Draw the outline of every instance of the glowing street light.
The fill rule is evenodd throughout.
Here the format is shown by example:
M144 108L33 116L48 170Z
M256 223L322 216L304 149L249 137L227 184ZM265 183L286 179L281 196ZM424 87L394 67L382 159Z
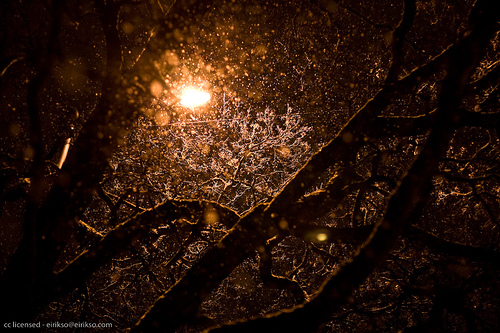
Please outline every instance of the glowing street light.
M192 107L192 108L200 106L206 103L210 100L210 96L211 95L206 92L192 88L189 88L184 90L182 95L181 98L180 104L187 107Z

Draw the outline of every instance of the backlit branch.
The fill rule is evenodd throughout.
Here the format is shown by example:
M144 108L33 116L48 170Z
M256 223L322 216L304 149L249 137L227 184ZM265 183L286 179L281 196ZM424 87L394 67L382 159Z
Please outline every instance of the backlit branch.
M439 106L434 119L431 133L423 149L390 199L384 216L376 225L371 235L350 261L337 270L335 274L325 282L319 292L309 302L290 310L284 311L261 318L243 322L238 325L226 326L212 331L217 332L257 332L264 329L274 331L278 330L287 331L316 332L319 326L324 325L333 312L348 301L351 294L375 268L382 264L397 238L403 231L414 210L425 194L440 160L445 153L454 132L454 128L461 116L459 101L473 70L479 61L480 55L493 32L493 28L498 18L498 5L493 1L478 1L474 18L475 28L456 48L450 64L449 72L443 84L442 91L439 97Z
M203 223L203 212L207 210L208 205L218 213L221 222L229 229L235 224L239 217L234 211L214 203L209 203L201 201L183 200L172 200L144 212L118 225L98 240L93 242L93 245L82 253L64 269L55 275L50 285L46 287L41 304L45 304L49 301L65 294L80 286L99 268L124 251L136 240L143 239L151 229L167 223L173 220L191 216L195 211L199 222ZM181 226L179 221L173 225L174 229Z

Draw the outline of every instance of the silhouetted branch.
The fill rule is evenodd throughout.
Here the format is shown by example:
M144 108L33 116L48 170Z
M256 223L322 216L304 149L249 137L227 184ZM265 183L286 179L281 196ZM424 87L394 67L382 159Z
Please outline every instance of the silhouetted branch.
M346 169L350 170L360 144L365 142L366 130L369 126L369 122L390 103L392 95L397 91L405 91L421 80L434 74L434 66L441 66L450 55L446 52L400 80L396 84L386 85L369 101L364 105L335 138L326 145L305 164L267 207L264 211L257 216L255 211L245 216L238 222L237 227L233 230L221 241L220 246L208 252L202 260L175 286L158 299L155 306L142 318L135 330L143 330L151 327L153 321L160 330L172 330L181 322L193 317L201 300L200 295L206 293L223 280L253 249L264 244L266 239L274 236L279 229L279 222L291 209L302 195L303 191L311 186L328 167L337 163L343 164ZM212 275L213 282L202 286L196 285L196 281L203 278L201 272L217 270L217 274ZM169 304L184 304L188 302L183 318L176 314L173 308L169 308ZM223 267L215 269L220 257L225 258L231 257L230 264L226 261ZM183 290L187 285L191 290L189 300L185 296L187 291ZM197 288L208 290L202 293ZM219 282L215 281L218 277Z
M137 324L133 331L155 330L166 332L174 331L177 326L194 319L202 299L226 277L247 257L255 251L261 243L263 231L256 228L260 223L262 214L266 206L261 204L240 218L236 224L222 240L212 248L179 280L161 296ZM198 284L201 280L205 281L202 285ZM211 278L206 278L208 273Z
M453 301L451 293L431 286L447 253L472 259L463 270L490 269L497 258L498 235L493 223L469 225L467 232L491 231L483 249L450 241L458 235L447 224L433 225L426 231L410 226L426 216L458 208L460 216L471 214L498 222L496 184L500 178L497 160L500 115L497 111L499 91L498 35L488 40L498 21L499 5L487 0L449 6L418 4L413 0L380 6L321 0L271 5L265 1L246 6L229 1L216 2L197 0L113 0L79 1L70 5L55 1L33 3L46 11L41 19L33 19L34 6L11 2L0 5L0 20L14 23L2 30L6 56L0 62L2 92L14 93L0 104L8 115L0 141L14 144L1 155L0 194L0 217L10 223L0 236L10 238L25 221L23 239L8 263L18 238L9 239L4 262L9 264L0 281L2 320L24 322L55 317L88 319L87 315L114 323L117 329L130 329L130 322L143 314L134 331L176 332L183 325L206 327L238 312L247 319L291 300L285 294L292 289L300 306L222 329L218 331L314 331L337 314L335 325L353 328L353 316L366 325L377 316L393 316L395 307L420 309L436 298L429 322L436 324ZM250 141L243 137L244 125L229 134L222 124L235 114L233 109L216 120L220 93L224 92L223 110L227 111L226 92L236 105L279 105L286 98L299 109L293 114L319 126L308 138L297 123L258 116L268 127L249 132ZM282 296L272 305L268 294L253 308L254 296L243 309L234 311L217 301L231 296L232 288L222 281L234 272L255 278L255 257L260 259L260 277L266 288L281 288ZM212 82L213 102L194 124L181 121L191 114L174 103L181 85L198 79ZM327 270L345 255L336 252L363 243L357 252L325 282L316 295L309 299ZM273 200L242 215L208 200L173 200L157 205L162 199L183 196L203 198L206 193L243 211L258 202ZM276 196L272 196L309 152L309 143L335 134L334 138L308 160ZM397 253L400 269L392 265L379 270L398 236L406 237ZM486 288L465 291L461 286L457 293L462 307L466 296L476 309ZM373 290L384 283L382 306L374 306L364 288ZM82 99L87 97L73 129L63 123ZM281 35L269 12L292 21ZM60 171L54 163L68 141L69 154ZM429 36L428 17L443 31L442 36ZM262 291L246 284L234 286L238 294ZM474 329L473 309L462 315L469 329ZM460 21L475 3L470 28ZM417 55L407 51L423 41L427 48ZM232 120L239 125L255 117L249 113ZM419 242L435 253L419 256ZM397 320L397 325L418 325L420 320ZM73 302L80 292L86 300L82 306ZM436 274L418 271L423 266L436 268ZM44 51L39 54L25 54L25 47ZM436 10L451 9L443 21ZM355 44L367 43L366 48L350 51ZM419 61L427 62L403 77ZM182 134L182 125L198 127ZM247 22L241 18L256 11L256 15ZM267 140L275 127L280 135ZM200 311L215 318L204 321ZM11 88L4 78L20 84ZM124 303L106 308L108 301ZM357 223L356 216L363 215L365 223ZM345 307L354 299L362 304ZM179 146L183 154L170 155ZM98 39L82 35L96 32ZM458 192L471 187L464 197ZM230 306L240 301L228 299Z
M368 131L368 135L372 137L389 137L396 134L403 136L410 136L425 135L428 131L430 127L430 120L435 110L434 110L427 114L411 117L378 117L372 122L372 126ZM468 112L464 111L464 115L461 119L459 126L490 128L495 128L500 121L500 113L492 113Z
M293 231L300 223L313 221L325 215L338 205L348 194L352 193L365 185L365 184L351 174L343 173L342 176L336 176L323 188L304 196L294 205L289 208L289 210L283 213L282 218L289 222L289 227L287 232L293 233Z
M415 0L404 0L403 14L401 19L397 27L392 31L391 40L393 56L392 62L389 69L386 80L390 82L394 82L397 80L398 74L401 70L401 66L404 60L404 56L403 45L404 44L406 35L412 26L415 18L416 12L416 5Z
M476 246L468 245L448 240L427 230L425 230L417 226L410 226L405 233L405 237L418 240L427 246L431 246L435 248L439 251L445 252L451 255L457 255L475 259L476 260L488 261L492 263L498 262L500 258L500 254L497 250Z
M484 175L471 177L462 176L449 172L442 171L438 173L440 175L447 179L451 181L463 182L471 184L473 184L477 182L494 179L500 180L500 174L493 173L489 173Z
M287 310L260 318L213 330L213 332L257 332L262 330L275 331L290 331L313 332L326 322L334 311L347 302L351 294L375 268L382 264L397 238L403 231L414 210L422 199L422 195L426 193L433 175L441 158L445 154L454 131L455 126L459 121L462 114L459 109L460 98L471 75L480 58L480 55L493 32L493 28L499 16L498 5L493 1L478 1L472 18L475 25L474 30L460 43L454 48L454 52L447 75L443 83L442 92L439 97L439 106L434 118L432 130L423 149L390 199L385 215L376 225L371 235L350 261L342 266L325 282L320 290L310 301L291 310Z
M0 287L0 293L2 297L3 307L7 310L1 315L9 319L29 319L35 314L36 309L27 307L25 303L32 304L36 302L36 295L40 280L44 278L48 270L46 256L50 255L50 251L46 251L46 245L52 241L50 234L45 240L40 234L43 229L40 224L46 222L38 217L44 212L40 208L48 187L45 171L45 155L42 137L42 129L40 115L40 95L44 84L51 72L55 60L61 54L58 43L59 33L62 17L62 4L60 0L52 2L49 37L45 52L35 55L30 55L30 59L35 59L35 67L39 71L28 85L27 98L27 104L29 123L29 138L33 161L30 172L31 179L27 197L24 220L24 231L22 239L3 274ZM59 206L54 211L60 211Z
M254 211L242 217L235 228L224 238L218 246L207 253L179 283L157 300L156 304L141 320L135 330L150 329L153 322L161 330L173 330L181 322L193 317L201 300L201 294L208 294L208 290L219 284L252 250L265 244L265 240L274 236L279 231L279 221L290 212L295 204L303 194L304 189L308 189L328 167L337 163L344 164L345 170L351 170L357 151L357 147L365 141L365 129L370 121L388 104L393 93L414 83L421 79L414 76L416 71L399 81L399 85L385 85L348 123L339 134L308 161L264 210L261 214ZM218 271L212 275L213 282L202 286L196 285L196 281L203 278L201 272ZM183 319L173 309L168 309L169 304L186 304ZM229 258L222 267L214 269L220 258ZM187 286L192 289L190 297L186 298L186 291L182 288ZM349 176L339 183L344 181L349 182ZM202 293L198 288L202 288L207 291ZM427 74L420 70L418 74Z
M196 216L196 224L204 224L203 213L208 209L208 205L217 212L221 223L230 229L240 217L233 211L216 203L187 200L170 200L152 209L139 214L118 225L105 235L101 237L62 270L54 276L49 286L45 287L41 304L45 304L50 300L62 296L83 284L96 270L116 256L124 251L136 240L144 238L151 229L174 220L183 218L187 216ZM173 224L174 229L181 227L182 222L177 222Z
M100 16L106 44L107 56L106 70L102 78L102 93L98 104L82 128L49 194L46 202L38 209L27 209L27 229L20 244L3 275L5 290L9 292L10 297L4 297L5 302L15 302L6 306L12 311L4 315L9 319L18 318L30 319L37 309L27 309L26 299L33 299L28 305L35 307L44 302L44 296L30 291L26 286L35 285L36 289L44 289L43 286L50 282L53 267L73 230L74 224L83 214L83 209L90 201L109 165L108 161L129 129L141 112L143 105L149 105L152 97L149 85L154 80L163 82L156 69L154 63L158 56L157 43L149 43L145 51L132 69L126 73L122 71L122 48L117 27L118 22L119 4L101 0L96 2L96 9ZM36 92L32 92L30 114L34 127L32 144L35 149L35 170L41 169L41 163L40 132L37 128ZM33 195L39 196L41 192L40 186L43 179L38 176L32 181ZM33 278L33 273L28 272L31 262L36 263L37 276ZM56 10L53 26L56 27L62 13ZM124 96L129 91L136 92L133 99ZM56 28L50 37L56 40L59 36ZM47 65L40 73L41 78L51 67ZM28 231L36 224L36 233ZM28 292L25 298L20 293L24 290ZM36 252L31 250L36 240Z
M307 296L297 281L290 279L286 277L278 276L272 274L272 250L273 246L285 238L282 236L278 236L271 242L269 242L264 245L264 250L259 251L259 266L260 276L263 283L268 287L279 289L284 289L290 291L294 296L297 303L303 302Z

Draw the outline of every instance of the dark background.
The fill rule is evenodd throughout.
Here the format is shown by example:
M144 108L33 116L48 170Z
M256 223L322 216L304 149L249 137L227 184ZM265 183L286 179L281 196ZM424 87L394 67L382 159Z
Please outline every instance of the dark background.
M213 331L354 332L495 332L500 329L499 232L500 200L499 9L495 1L274 1L37 1L2 1L0 8L0 247L2 322L112 322L114 330L198 332L238 320L242 322ZM211 102L195 110L179 106L179 92L188 84L210 91ZM68 141L68 157L61 157ZM301 304L295 311L281 311Z

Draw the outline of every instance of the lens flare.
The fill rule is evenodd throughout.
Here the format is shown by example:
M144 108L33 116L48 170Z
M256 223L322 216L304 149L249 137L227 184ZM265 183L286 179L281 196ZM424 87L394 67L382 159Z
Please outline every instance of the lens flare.
M210 100L210 96L211 95L206 92L192 88L188 88L183 91L181 98L180 104L187 107L197 107L202 105L206 103Z

